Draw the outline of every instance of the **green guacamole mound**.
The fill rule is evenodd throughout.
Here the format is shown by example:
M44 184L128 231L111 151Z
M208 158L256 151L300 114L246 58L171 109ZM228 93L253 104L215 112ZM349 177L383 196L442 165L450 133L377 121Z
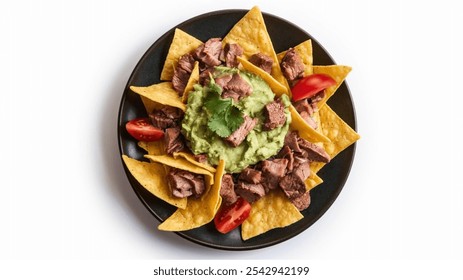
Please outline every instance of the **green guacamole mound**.
M252 94L241 99L236 105L242 113L253 118L257 117L259 121L252 131L248 134L245 140L237 147L232 147L226 143L214 132L209 129L207 124L208 122L209 114L204 106L204 101L208 93L212 88L195 85L193 92L189 92L187 108L182 124L182 132L188 141L189 147L194 154L207 154L208 162L212 165L216 166L221 158L225 161L225 171L228 173L235 173L240 172L248 166L259 162L277 154L283 146L285 137L288 131L291 120L289 109L290 101L287 95L283 95L281 98L285 108L286 120L285 124L269 131L262 130L262 126L265 120L264 111L264 106L273 101L275 96L269 87L259 76L233 68L217 67L214 73L214 79L224 74L237 72L252 86Z

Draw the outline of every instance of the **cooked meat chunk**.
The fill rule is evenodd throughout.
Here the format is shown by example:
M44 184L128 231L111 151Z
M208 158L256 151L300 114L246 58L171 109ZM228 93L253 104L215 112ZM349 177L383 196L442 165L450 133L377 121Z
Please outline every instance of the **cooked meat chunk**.
M244 182L256 184L261 183L262 180L261 171L248 167L247 167L240 173L239 180Z
M174 70L174 74L172 79L172 83L173 87L178 94L182 95L191 74L192 70L193 69L195 60L191 54L185 54L179 58L178 64Z
M296 110L300 115L312 128L317 129L318 125L312 117L313 115L314 109L313 105L309 104L308 100L307 99L303 99L294 103L294 106Z
M296 207L299 211L303 211L303 210L307 209L310 204L311 200L310 192L308 191L305 192L305 193L290 200Z
M298 176L292 173L284 177L279 181L279 185L285 194L290 200L295 198L305 193L306 191L306 186L303 180Z
M236 187L235 192L250 203L252 203L256 201L265 195L265 190L262 184L254 184L242 182L239 182Z
M224 90L228 83L232 78L232 75L230 74L225 74L220 76L216 78L215 79L215 83L221 87Z
M299 147L307 153L307 157L309 161L322 162L327 163L330 161L330 157L325 150L321 147L302 138L299 138L298 141Z
M285 145L279 152L277 156L279 158L284 158L288 160L287 168L287 172L291 172L293 170L294 164L294 155L293 151L288 147L290 146Z
M282 125L286 122L286 116L284 110L285 109L283 104L282 104L281 100L277 100L279 101L274 101L267 104L264 108L265 121L263 125L263 129L266 130L271 130L276 128Z
M290 48L286 53L281 62L281 69L283 73L287 80L292 81L302 77L304 73L304 65L301 58L293 48Z
M151 113L149 115L152 125L158 128L165 129L171 127L175 127L179 126L179 123L183 117L183 111L177 108L169 106L164 106L160 109L156 109Z
M204 176L200 174L196 174L180 169L172 168L168 174L167 177L168 184L171 190L173 195L180 198L187 197L193 195L196 197L200 197L204 192L206 188L205 185Z
M205 65L210 66L217 66L221 64L219 57L221 53L222 49L222 43L220 38L211 38L203 44L196 49L193 54L196 59Z
M222 182L220 192L220 194L222 198L222 203L229 205L233 203L237 200L237 196L235 192L235 189L233 179L231 175L229 174L224 174L222 178Z
M195 155L194 158L197 161L201 163L207 163L208 159L207 161L207 154L197 154L199 155Z
M176 152L184 150L186 146L185 143L183 136L179 127L173 127L171 128L167 128L165 131L165 136L166 153L170 155Z
M220 58L225 64L228 67L232 67L230 68L236 67L240 64L239 63L236 58L237 56L241 56L243 53L243 49L237 44L231 44L227 43L221 53Z
M295 165L294 170L293 168L292 174L293 174L298 177L303 181L305 181L310 175L310 166L309 161L305 160L306 161L300 161L298 160Z
M262 69L266 72L270 74L271 74L273 63L273 59L270 57L262 53L258 53L253 55L249 58L249 62L250 62L258 67Z
M249 133L255 126L257 123L258 119L256 118L252 118L246 115L245 117L244 115L244 121L239 128L234 131L231 135L224 139L226 143L234 147L236 147L240 145Z
M232 91L237 93L242 97L249 96L252 92L252 88L248 82L242 78L240 74L236 73L235 72L232 76L231 80L227 83L224 89L227 91L231 90Z
M267 190L268 189L276 189L280 180L286 173L286 168L288 163L288 159L274 159L272 160L264 160L261 164L262 175L264 178L264 184Z
M285 136L284 143L286 145L292 150L295 152L302 152L302 151L299 146L298 141L299 138L298 133L297 131L291 131Z

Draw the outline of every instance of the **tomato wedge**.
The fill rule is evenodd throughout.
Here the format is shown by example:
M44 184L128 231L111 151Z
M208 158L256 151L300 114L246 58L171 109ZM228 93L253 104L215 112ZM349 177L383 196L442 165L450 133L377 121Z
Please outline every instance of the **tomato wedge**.
M312 97L319 92L331 86L336 85L336 81L328 75L324 74L313 74L303 78L297 82L293 88L291 89L293 101L298 101L303 99Z
M217 230L222 233L227 233L234 229L243 223L247 219L249 215L251 210L251 206L249 202L244 199L239 197L237 201L231 205L223 206L219 209L214 219L214 223Z
M140 141L144 141L149 142L156 141L163 138L164 134L163 130L155 127L151 124L148 118L136 118L126 123L126 129L131 136Z

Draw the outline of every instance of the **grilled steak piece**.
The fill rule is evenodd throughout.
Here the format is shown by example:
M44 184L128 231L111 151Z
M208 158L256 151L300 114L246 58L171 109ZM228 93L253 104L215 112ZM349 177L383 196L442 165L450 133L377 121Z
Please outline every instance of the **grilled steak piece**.
M230 74L224 74L214 79L215 83L220 86L223 90L224 91L226 86L231 79L232 79L232 75Z
M322 162L327 163L330 161L330 157L325 150L321 147L302 138L299 138L298 141L299 147L307 153L307 157L309 161Z
M222 51L222 43L220 38L211 38L203 44L198 47L194 52L193 54L194 58L201 62L203 64L209 66L217 66L221 64L219 57Z
M220 58L225 64L228 67L232 67L230 68L236 67L240 64L239 63L236 58L237 56L241 56L243 53L243 49L237 44L231 44L227 43L221 53Z
M192 70L193 69L195 60L191 54L185 54L179 58L178 64L174 70L174 74L172 79L172 83L173 87L178 94L182 95L191 74Z
M199 162L202 163L207 163L207 154L197 154L199 155L194 155L194 159Z
M206 188L205 185L204 176L200 174L196 174L180 169L172 168L168 174L167 177L168 184L171 190L173 195L180 198L187 197L193 195L196 197L200 197L204 192Z
M245 117L244 115L244 121L239 128L234 131L231 135L224 139L224 141L233 147L235 147L239 146L249 133L255 126L257 123L258 119L256 118L252 118L246 115Z
M235 189L235 192L250 203L252 203L256 201L265 195L265 190L262 184L254 184L242 182L238 182L238 183Z
M262 53L258 53L253 55L249 58L249 62L250 62L258 67L262 69L266 72L270 74L271 74L271 72L273 64L273 59L270 57Z
M290 174L284 177L279 181L279 185L285 194L290 200L302 195L306 192L306 186L303 180L298 176L293 173Z
M310 165L308 160L302 161L300 161L298 160L295 165L294 170L293 168L292 174L293 174L298 177L303 181L305 181L310 175Z
M297 131L291 131L285 136L284 143L286 145L292 150L299 153L302 152L302 151L299 146L298 141L299 138L298 133Z
M222 203L224 203L227 205L229 205L233 203L237 200L237 196L235 192L235 189L233 180L232 175L228 174L224 174L222 178L222 182L220 192L220 194L222 198Z
M175 152L176 152L184 150L186 146L185 143L183 136L179 127L174 127L170 128L165 129L165 136L166 153L170 155L171 155Z
M183 117L183 111L177 108L169 106L164 106L160 109L156 109L151 113L149 115L152 125L158 128L165 129L171 127L175 127L179 126L179 123Z
M283 74L286 78L288 80L291 82L297 79L302 77L304 73L304 65L301 58L293 48L290 48L286 53L281 62L281 69Z
M234 73L232 76L231 80L229 81L225 87L225 90L228 91L230 90L237 93L242 97L249 96L252 92L252 88L248 82L241 77L238 73Z
M286 122L286 116L284 110L284 106L281 101L282 100L279 100L268 103L264 108L265 122L263 125L263 129L268 131L276 128L282 125Z
M264 160L261 164L262 175L264 178L264 184L265 188L269 190L277 188L280 180L286 173L286 168L288 163L288 159L275 159L271 160Z
M287 173L291 172L293 170L294 164L294 155L293 151L288 147L290 146L285 145L279 152L277 156L277 158L283 158L288 160L287 169Z
M300 115L312 128L317 129L318 125L317 124L313 118L314 109L314 105L310 104L307 99L303 99L303 100L298 101L293 104L296 110Z
M239 180L248 183L256 184L261 183L262 180L261 171L251 168L247 167L240 173Z
M310 193L311 192L307 191L305 193L290 200L296 207L299 211L303 211L303 210L307 209L310 204L311 200Z

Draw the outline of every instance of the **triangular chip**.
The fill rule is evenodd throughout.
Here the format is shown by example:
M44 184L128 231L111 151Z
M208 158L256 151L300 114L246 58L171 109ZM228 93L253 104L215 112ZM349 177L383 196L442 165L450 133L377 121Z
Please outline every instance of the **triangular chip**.
M171 82L161 82L163 83L156 84L146 87L130 86L130 89L134 92L142 96L147 98L152 101L161 104L171 106L178 108L185 112L186 106L173 88Z
M130 172L141 185L151 193L157 197L170 204L179 208L185 208L187 204L187 198L177 198L172 196L167 183L165 171L164 167L158 163L151 163L139 161L131 158L125 155L122 155L123 160L127 167Z
M219 208L221 201L220 192L222 177L224 173L224 163L222 159L217 166L217 171L215 174L215 182L209 191L201 196L199 199L189 199L186 209L178 209L167 219L159 225L158 229L166 231L183 231L193 229L204 225L212 221Z
M295 106L291 105L289 107L291 114L292 120L290 126L291 130L297 131L299 132L299 136L306 140L314 143L317 142L329 142L330 140L329 138L324 135L320 132L316 130L307 123L300 115L294 107Z
M313 66L313 74L326 74L333 78L336 82L336 85L330 87L325 90L325 95L323 99L317 103L318 108L322 108L324 104L326 104L327 100L333 95L345 79L349 73L353 69L349 66L337 65L329 65L325 66Z
M147 114L152 113L154 109L160 109L161 104L155 102L151 100L146 97L140 95L140 97L145 108Z
M296 53L300 56L302 61L304 65L304 76L307 76L313 74L313 55L312 46L312 42L310 39L305 41L294 47ZM277 55L279 63L281 63L281 61L285 55L286 51L282 52L277 54Z
M242 240L246 240L266 232L272 229L288 226L298 221L304 217L293 204L287 198L281 190L275 190L270 192L254 203L252 205L250 216L245 220L241 227Z
M323 182L323 181L315 172L311 172L310 176L305 180L306 190L309 191L317 186Z
M262 69L253 64L244 58L240 57L237 57L237 59L241 64L246 71L250 72L259 76L269 85L271 89L275 94L275 95L280 96L283 94L287 94L288 91L286 87L275 79L275 78L268 73Z
M178 63L178 61L181 56L193 51L203 43L201 41L176 27L174 34L174 36L167 55L161 74L160 79L164 81L168 81L172 80L174 70Z
M138 144L138 146L145 150L148 154L153 155L164 155L166 154L165 145L164 141L157 141L149 142L139 141Z
M181 152L175 152L177 153L173 153L174 158L183 158L190 162L191 163L207 170L211 172L212 173L216 172L216 168L215 168L210 165L206 163L202 163L196 160L194 155L189 153Z
M354 130L346 123L327 105L324 105L319 111L320 118L321 122L321 127L324 135L325 135L332 141L328 142L324 142L323 144L325 151L329 154L332 159L341 152L355 142L360 139L360 135ZM311 171L316 173L325 165L322 163L317 163L312 165L311 166Z
M182 97L182 101L183 103L187 103L188 99L188 96L189 92L193 90L194 85L198 83L199 81L200 76L199 69L199 62L197 61L195 61L193 69L186 86L183 93Z
M280 68L276 54L274 50L272 42L267 30L262 14L259 8L255 6L242 18L234 26L230 31L223 39L223 44L230 43L238 43L243 49L243 56L248 60L253 54L262 53L274 59L271 73L273 77L287 88L287 92L289 93L289 85L286 79L283 75Z

